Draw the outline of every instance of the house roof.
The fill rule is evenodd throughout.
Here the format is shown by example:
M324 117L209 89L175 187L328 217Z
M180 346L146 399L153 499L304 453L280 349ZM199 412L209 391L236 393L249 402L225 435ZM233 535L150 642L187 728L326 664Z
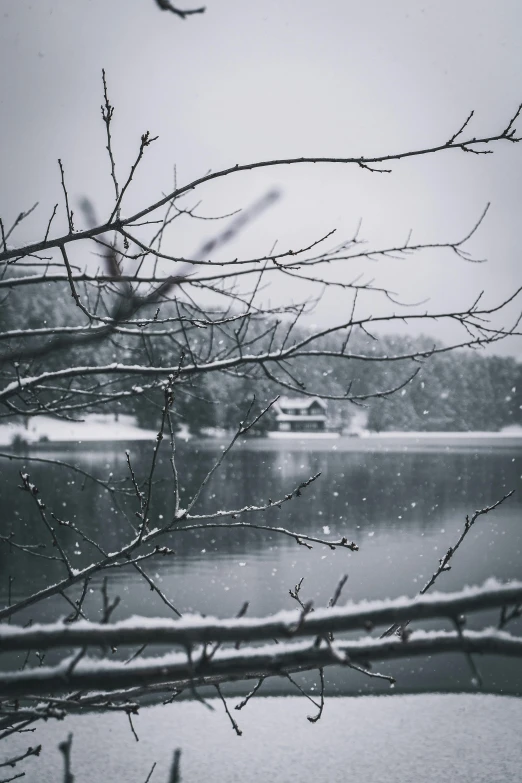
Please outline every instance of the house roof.
M325 401L318 397L293 397L281 396L278 401L277 404L280 409L289 409L287 408L305 410L309 409L314 402L319 404L326 411L327 405Z

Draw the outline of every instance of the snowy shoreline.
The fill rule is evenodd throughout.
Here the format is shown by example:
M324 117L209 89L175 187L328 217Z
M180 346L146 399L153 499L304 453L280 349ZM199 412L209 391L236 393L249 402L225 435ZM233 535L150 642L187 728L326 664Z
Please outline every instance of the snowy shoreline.
M0 447L17 445L42 446L48 444L70 444L119 441L151 441L157 436L157 431L141 429L136 425L135 417L127 415L121 415L117 418L112 414L92 414L85 417L83 421L73 421L45 416L37 416L29 420L27 427L18 423L0 424Z
M61 420L47 416L37 416L28 421L27 427L19 423L0 424L0 447L43 448L92 445L97 444L140 441L153 442L158 432L139 428L133 415L90 414L82 421ZM347 433L338 437L332 445L332 439L316 437L313 441L313 448L327 447L336 450L365 450L382 444L386 448L393 444L403 443L406 447L432 444L439 447L447 445L522 446L522 427L513 426L498 432L481 431L459 432L406 432L400 431ZM297 432L295 437L288 437L282 442L266 438L249 438L242 441L243 446L279 448L302 444L312 445L311 439ZM199 446L204 444L211 448L229 440L231 434L221 433L218 437L192 438L186 426L178 435L183 440L194 440Z

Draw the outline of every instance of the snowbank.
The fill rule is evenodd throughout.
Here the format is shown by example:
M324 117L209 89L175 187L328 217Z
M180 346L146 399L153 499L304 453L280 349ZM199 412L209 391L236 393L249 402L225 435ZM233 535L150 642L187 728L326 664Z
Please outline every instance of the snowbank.
M0 424L0 446L11 446L16 439L21 439L27 443L32 444L40 442L74 442L154 440L157 431L141 429L137 426L135 417L128 415L100 414L89 414L81 421L72 421L45 416L37 416L30 419L26 427L19 423Z

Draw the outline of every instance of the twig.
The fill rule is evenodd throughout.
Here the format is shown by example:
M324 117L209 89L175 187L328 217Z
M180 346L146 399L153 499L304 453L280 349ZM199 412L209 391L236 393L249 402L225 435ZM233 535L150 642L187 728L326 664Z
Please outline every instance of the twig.
M127 715L131 730L136 742L139 742L139 738L136 732L132 721L132 717L130 712L127 712Z
M168 0L155 0L156 3L161 10L168 11L172 12L180 18L184 20L189 16L195 14L200 14L205 12L206 8L204 7L200 7L195 9L187 10L182 10L176 7ZM174 783L172 779L170 783Z
M224 706L225 711L228 717L235 732L237 736L242 736L242 731L239 727L237 723L230 712L228 706L224 697L222 693L219 685L215 685L216 689L221 700Z
M43 501L38 497L39 493L39 489L30 481L30 477L28 473L20 472L20 476L22 481L22 489L30 494L36 505L40 516L44 524L51 536L53 542L53 546L58 549L61 559L67 570L69 577L73 577L73 570L65 551L61 545L54 529L47 519L45 512L46 507Z
M42 749L42 745L39 745L35 747L29 747L26 752L19 756L13 757L7 760L0 763L0 767L10 766L15 767L18 762L23 760L30 756L39 756Z
M312 723L319 721L322 716L323 711L324 707L324 693L325 687L324 672L323 667L319 668L320 681L321 685L319 710L316 716L307 716L307 720Z
M239 704L235 705L235 710L240 710L244 708L252 697L257 693L266 678L267 677L261 676L255 686Z
M64 174L64 170L61 159L58 159L59 166L61 175L61 182L64 195L67 217L69 228L69 235L74 234L73 213L69 207L68 193L66 188Z
M419 595L424 595L433 585L442 572L451 570L449 563L464 540L472 526L479 517L486 514L495 509L507 499L513 495L515 490L511 490L499 500L491 505L475 511L471 518L467 515L463 531L454 546L449 548L443 558L440 559L438 568L419 592ZM389 636L399 632L409 624L409 620L401 625L395 624L389 627L382 635L382 637Z
M71 770L71 755L73 734L69 733L67 740L59 743L58 747L63 756L64 764L64 772L63 783L74 783L74 777Z
M169 779L169 783L181 783L180 761L181 755L181 749L178 748L174 750L173 759Z

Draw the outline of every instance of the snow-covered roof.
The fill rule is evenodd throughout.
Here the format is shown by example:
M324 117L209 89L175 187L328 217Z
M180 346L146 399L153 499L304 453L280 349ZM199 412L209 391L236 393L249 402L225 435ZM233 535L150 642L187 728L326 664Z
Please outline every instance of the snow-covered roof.
M319 397L291 397L283 396L279 398L277 405L279 408L284 409L290 408L295 409L309 409L314 402L319 404L325 411L327 407L327 403Z

